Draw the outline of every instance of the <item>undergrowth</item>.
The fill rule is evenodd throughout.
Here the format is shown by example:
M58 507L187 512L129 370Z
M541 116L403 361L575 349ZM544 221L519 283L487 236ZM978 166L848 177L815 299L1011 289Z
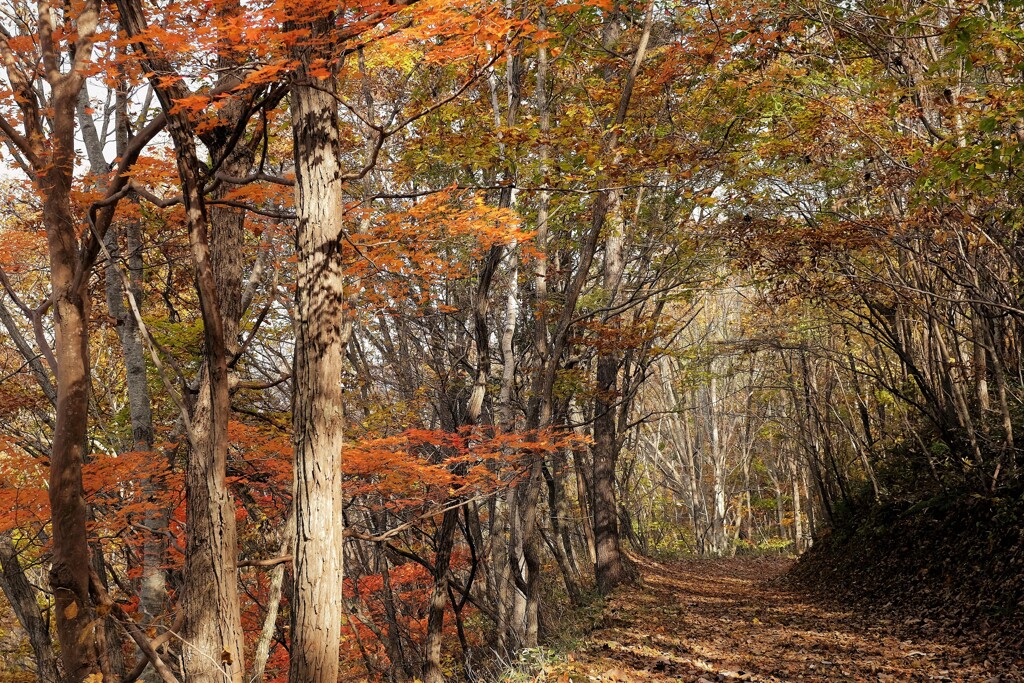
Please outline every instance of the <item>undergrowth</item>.
M493 680L499 683L530 683L580 649L588 636L599 625L605 605L605 599L595 592L589 592L584 595L581 604L547 613L544 630L547 635L545 642L538 646L521 650L516 660L503 663L502 667Z

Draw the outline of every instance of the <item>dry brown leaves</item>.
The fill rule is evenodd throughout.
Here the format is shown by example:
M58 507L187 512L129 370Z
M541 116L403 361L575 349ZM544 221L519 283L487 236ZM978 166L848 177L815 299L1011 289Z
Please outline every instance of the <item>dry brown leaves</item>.
M978 681L986 683L1024 682L1024 657L1010 664L993 665L982 643L962 637L960 641L914 635L912 628L883 613L863 614L827 606L822 601L781 588L772 580L785 572L791 563L776 559L731 559L662 564L642 560L642 582L617 592L607 603L602 622L582 650L546 670L538 680L562 683L657 681L687 681L691 683L717 683L735 681L783 682L792 681L898 683L917 681Z

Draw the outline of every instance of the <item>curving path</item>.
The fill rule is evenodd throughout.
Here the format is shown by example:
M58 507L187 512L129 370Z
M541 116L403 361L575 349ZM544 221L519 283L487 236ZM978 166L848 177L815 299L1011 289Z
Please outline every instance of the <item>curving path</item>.
M565 682L606 681L687 681L693 683L713 683L721 681L836 681L868 681L874 683L924 681L979 681L985 683L1024 681L1024 659L989 657L984 643L939 641L923 636L892 615L854 613L784 589L776 579L789 567L789 561L770 559L730 559L661 564L643 561L641 583L618 592L608 601L601 622L580 651L548 670L542 680Z

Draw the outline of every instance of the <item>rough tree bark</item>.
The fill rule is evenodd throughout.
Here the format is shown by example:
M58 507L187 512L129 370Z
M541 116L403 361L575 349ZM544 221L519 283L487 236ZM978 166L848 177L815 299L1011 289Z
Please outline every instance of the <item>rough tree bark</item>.
M0 534L0 584L20 623L27 633L36 661L38 680L42 683L58 683L60 677L47 624L44 620L37 601L36 592L26 576L9 534Z
M182 660L184 678L195 683L240 683L244 680L243 645L237 584L237 547L234 503L226 484L227 429L230 412L227 348L224 319L210 250L207 208L202 192L201 165L197 156L194 132L186 111L174 105L188 93L182 80L166 78L174 69L142 43L134 45L151 78L151 82L166 115L175 152L204 327L205 368L201 394L191 421L192 451L186 469L186 513L188 518L184 575L188 589L181 598L184 615ZM146 23L139 0L117 0L123 30L133 38L144 32Z
M615 485L615 473L618 454L617 415L619 359L614 349L605 344L598 355L597 362L592 454L593 476L592 510L596 552L595 575L597 590L605 595L626 579L620 543ZM617 192L612 192L609 201L608 233L605 239L603 285L608 297L607 308L614 309L624 268L623 253L623 231L620 200ZM605 316L606 325L610 318Z
M342 377L344 354L342 243L343 180L341 170L335 79L315 77L308 72L318 55L313 48L299 46L294 52L299 65L291 85L291 109L296 177L297 251L293 420L295 466L293 497L295 525L291 622L292 642L289 679L297 683L337 683L342 620L343 534L341 468L343 429ZM323 18L312 25L314 35L327 35L333 22Z

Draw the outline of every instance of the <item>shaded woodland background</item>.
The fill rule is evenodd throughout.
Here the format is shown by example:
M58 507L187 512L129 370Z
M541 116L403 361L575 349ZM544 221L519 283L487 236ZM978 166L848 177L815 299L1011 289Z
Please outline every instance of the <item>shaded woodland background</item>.
M1014 2L544 1L349 3L74 1L59 6L4 0L0 10L0 135L5 145L0 240L0 589L0 681L485 680L566 629L584 607L633 576L629 553L656 558L802 552L818 544L804 571L865 592L906 595L907 582L874 586L880 566L919 582L910 598L938 604L964 598L931 590L927 570L941 560L995 595L968 618L1020 623L1022 483L1022 178L1024 155L1024 15Z

